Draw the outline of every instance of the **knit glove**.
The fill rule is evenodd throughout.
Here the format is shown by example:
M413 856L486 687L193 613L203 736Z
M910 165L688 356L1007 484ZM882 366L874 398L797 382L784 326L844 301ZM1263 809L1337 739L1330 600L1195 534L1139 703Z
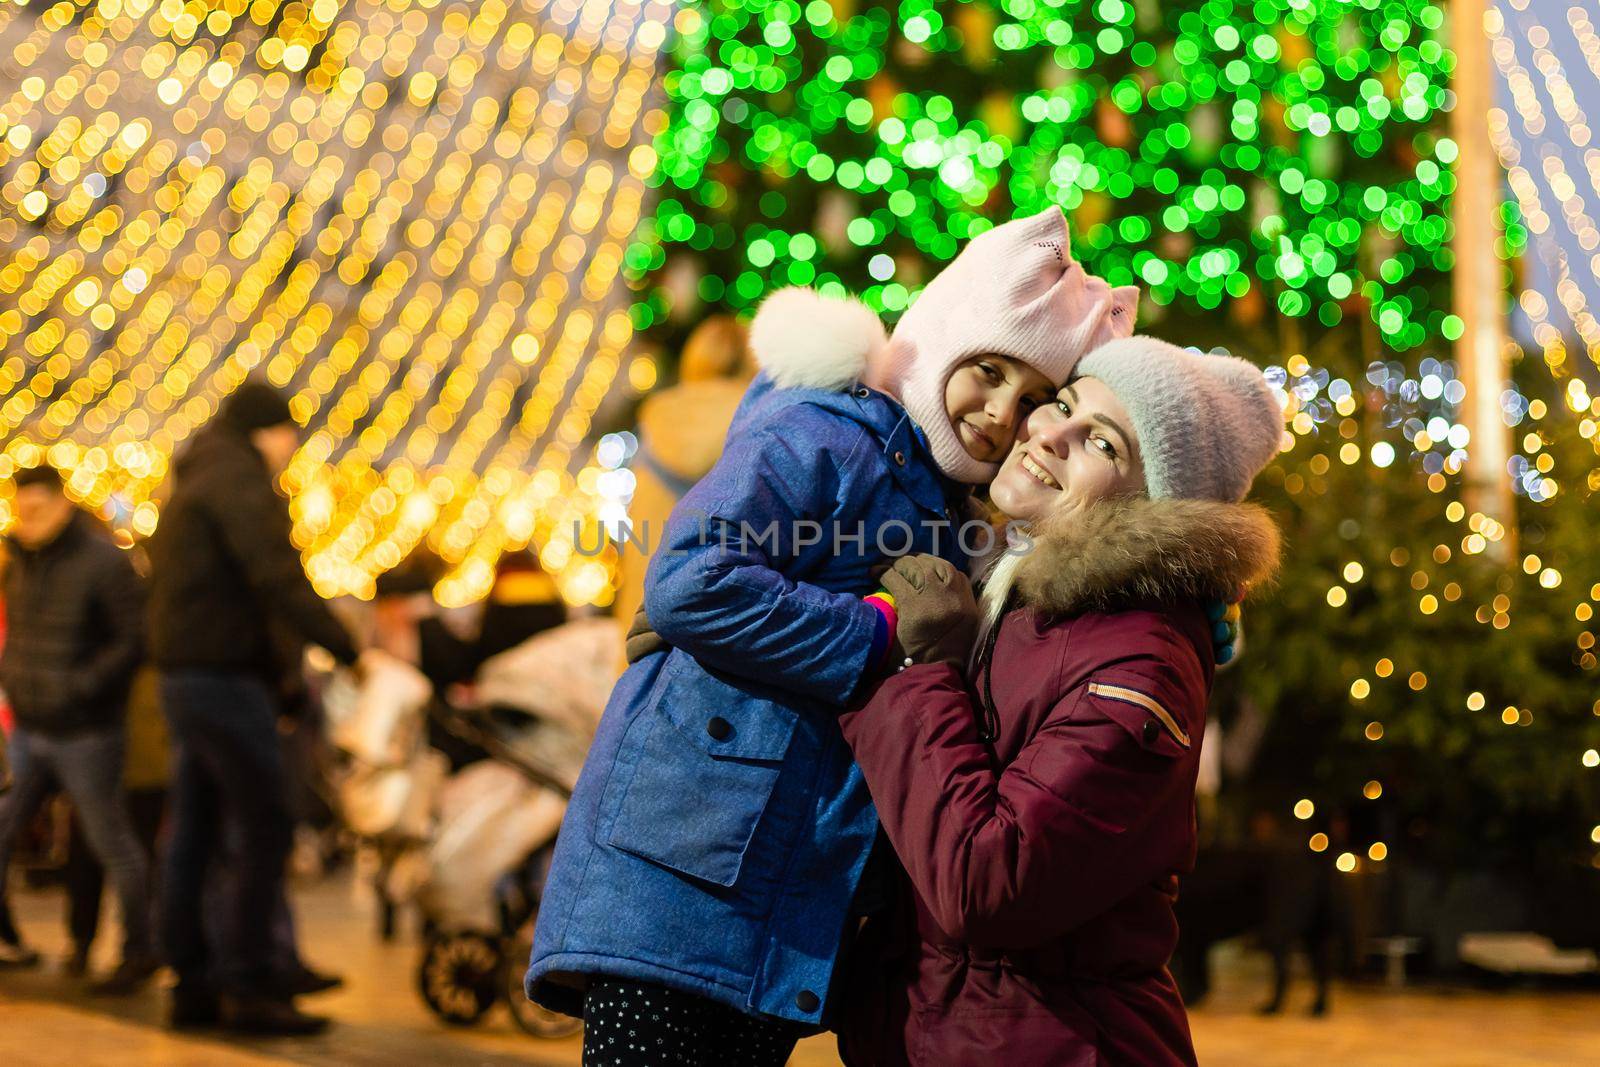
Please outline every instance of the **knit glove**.
M968 577L952 564L938 557L926 554L901 558L882 578L883 587L893 598L898 617L895 635L903 663L951 663L959 668L966 663L976 637L979 611Z
M668 645L653 629L644 608L640 607L636 612L625 638L625 651L626 661L630 666L647 655L667 649Z

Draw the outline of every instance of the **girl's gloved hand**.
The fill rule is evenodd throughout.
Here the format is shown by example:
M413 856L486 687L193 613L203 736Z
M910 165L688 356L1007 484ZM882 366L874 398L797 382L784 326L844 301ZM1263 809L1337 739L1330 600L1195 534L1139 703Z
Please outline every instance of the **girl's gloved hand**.
M669 648L667 644L654 630L642 605L636 612L625 638L625 651L626 661L630 666L646 656Z
M1241 587L1227 600L1213 600L1206 605L1207 615L1212 624L1212 636L1215 661L1219 668L1226 667L1237 659L1243 648L1242 602L1248 591Z
M949 662L959 667L966 663L976 636L980 613L969 580L956 566L938 557L925 554L901 558L882 578L883 588L893 596L898 619L896 633L898 647L896 654L915 663Z

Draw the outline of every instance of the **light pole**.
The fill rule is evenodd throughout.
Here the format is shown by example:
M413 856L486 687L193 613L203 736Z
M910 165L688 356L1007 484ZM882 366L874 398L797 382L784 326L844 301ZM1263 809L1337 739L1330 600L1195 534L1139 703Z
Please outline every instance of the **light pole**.
M1453 304L1464 326L1455 350L1466 395L1460 417L1471 433L1465 472L1466 505L1511 529L1514 505L1508 465L1511 454L1511 432L1501 413L1500 396L1510 376L1506 330L1507 309L1502 267L1495 248L1499 239L1503 176L1490 141L1488 120L1492 102L1494 76L1485 21L1489 0L1453 0L1451 37L1456 60L1451 131L1458 150L1455 172ZM1509 555L1509 536L1498 544Z

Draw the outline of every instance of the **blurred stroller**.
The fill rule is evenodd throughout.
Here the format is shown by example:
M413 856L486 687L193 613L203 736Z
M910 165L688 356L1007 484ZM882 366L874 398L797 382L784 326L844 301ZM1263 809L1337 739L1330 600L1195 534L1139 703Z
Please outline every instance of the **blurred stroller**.
M424 1001L445 1023L472 1026L503 1000L517 1025L534 1036L552 1039L574 1034L581 1023L535 1006L522 995L521 978L555 835L616 674L616 652L623 635L610 619L583 619L556 627L488 660L480 670L470 704L454 708L434 696L424 677L397 659L377 657L359 689L345 679L330 686L331 741L351 758L340 785L341 809L350 828L374 844L380 859L378 883L387 928L392 930L394 908L411 901L421 912L426 937L416 979ZM428 718L482 757L449 776L447 759L425 745L425 725Z

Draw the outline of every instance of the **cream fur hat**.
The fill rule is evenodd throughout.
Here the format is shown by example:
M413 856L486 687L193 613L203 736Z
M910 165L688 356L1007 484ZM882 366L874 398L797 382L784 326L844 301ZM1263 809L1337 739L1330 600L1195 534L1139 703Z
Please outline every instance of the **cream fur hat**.
M1096 378L1108 386L1126 408L1138 438L1149 497L1238 502L1245 497L1254 478L1278 452L1284 429L1284 413L1259 368L1246 360L1230 356L1201 354L1152 337L1136 336L1104 343L1078 362L1076 374Z
M1066 223L1060 207L1051 207L1035 215L1007 222L975 237L924 289L899 322L883 355L869 362L867 384L897 397L926 435L935 461L949 478L972 484L989 482L999 466L973 459L961 444L946 412L944 391L951 374L968 358L989 352L1010 356L1032 367L1058 385L1066 382L1081 357L1099 344L1132 334L1138 297L1136 286L1112 288L1103 280L1090 275L1071 257Z

